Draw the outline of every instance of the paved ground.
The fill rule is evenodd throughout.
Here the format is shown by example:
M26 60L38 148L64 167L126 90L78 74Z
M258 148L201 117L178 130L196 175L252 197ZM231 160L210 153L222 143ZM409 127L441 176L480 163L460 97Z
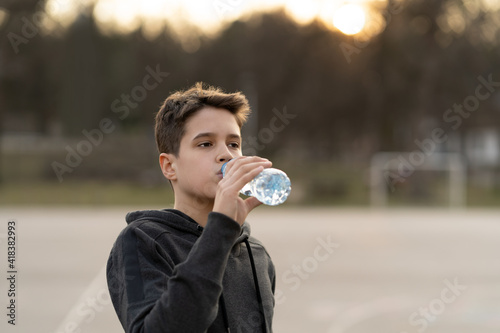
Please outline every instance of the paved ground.
M462 333L487 333L500 331L500 211L395 210L343 209L292 209L259 207L250 217L253 235L265 243L276 264L278 277L277 305L275 311L274 331L292 333L316 332L323 333L410 333L417 332ZM124 225L123 217L129 208L2 208L0 212L0 267L3 275L0 281L0 300L2 309L0 332L56 332L80 332L99 333L122 332L109 300L102 270L115 237ZM15 219L17 228L16 327L7 324L8 284L6 241L5 235L9 219Z

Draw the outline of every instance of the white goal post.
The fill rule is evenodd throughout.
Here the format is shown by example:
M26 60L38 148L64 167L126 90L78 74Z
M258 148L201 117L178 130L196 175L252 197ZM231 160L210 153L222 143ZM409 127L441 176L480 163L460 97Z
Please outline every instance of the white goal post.
M370 172L371 191L370 196L371 205L376 207L387 206L387 191L394 190L397 183L403 182L410 178L416 170L448 171L449 187L449 201L450 207L458 208L466 205L466 164L461 154L455 153L433 153L427 154L421 151L415 151L411 152L381 152L374 154L371 161Z

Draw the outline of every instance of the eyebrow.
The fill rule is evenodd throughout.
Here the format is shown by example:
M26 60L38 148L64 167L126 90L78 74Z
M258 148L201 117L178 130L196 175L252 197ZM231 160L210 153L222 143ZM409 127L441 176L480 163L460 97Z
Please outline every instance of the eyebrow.
M212 137L216 136L216 133L212 132L204 132L197 134L193 139L193 141L198 139L201 138L208 137ZM228 138L241 140L241 136L237 134L230 134L226 137Z

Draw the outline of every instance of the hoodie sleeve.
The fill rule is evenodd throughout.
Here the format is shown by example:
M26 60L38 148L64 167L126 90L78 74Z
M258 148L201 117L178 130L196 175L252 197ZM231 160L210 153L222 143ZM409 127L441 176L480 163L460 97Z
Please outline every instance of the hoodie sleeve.
M232 247L240 233L240 225L225 215L218 213L210 213L206 226L202 234L194 244L186 260L175 266L169 255L156 245L155 240L137 228L126 228L117 240L111 252L107 267L108 286L114 306L122 325L127 333L186 332L206 332L217 316L219 298L222 291L222 280L229 255Z

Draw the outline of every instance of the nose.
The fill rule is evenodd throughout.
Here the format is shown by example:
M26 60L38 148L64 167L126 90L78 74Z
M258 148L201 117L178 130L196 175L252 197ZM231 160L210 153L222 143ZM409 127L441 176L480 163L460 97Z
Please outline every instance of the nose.
M223 150L222 148L221 150L217 156L217 161L223 163L227 162L232 159L234 158L234 157L228 149L227 146L224 146Z
M223 154L218 157L218 161L222 163L224 163L229 161L234 158L233 157L231 154Z

